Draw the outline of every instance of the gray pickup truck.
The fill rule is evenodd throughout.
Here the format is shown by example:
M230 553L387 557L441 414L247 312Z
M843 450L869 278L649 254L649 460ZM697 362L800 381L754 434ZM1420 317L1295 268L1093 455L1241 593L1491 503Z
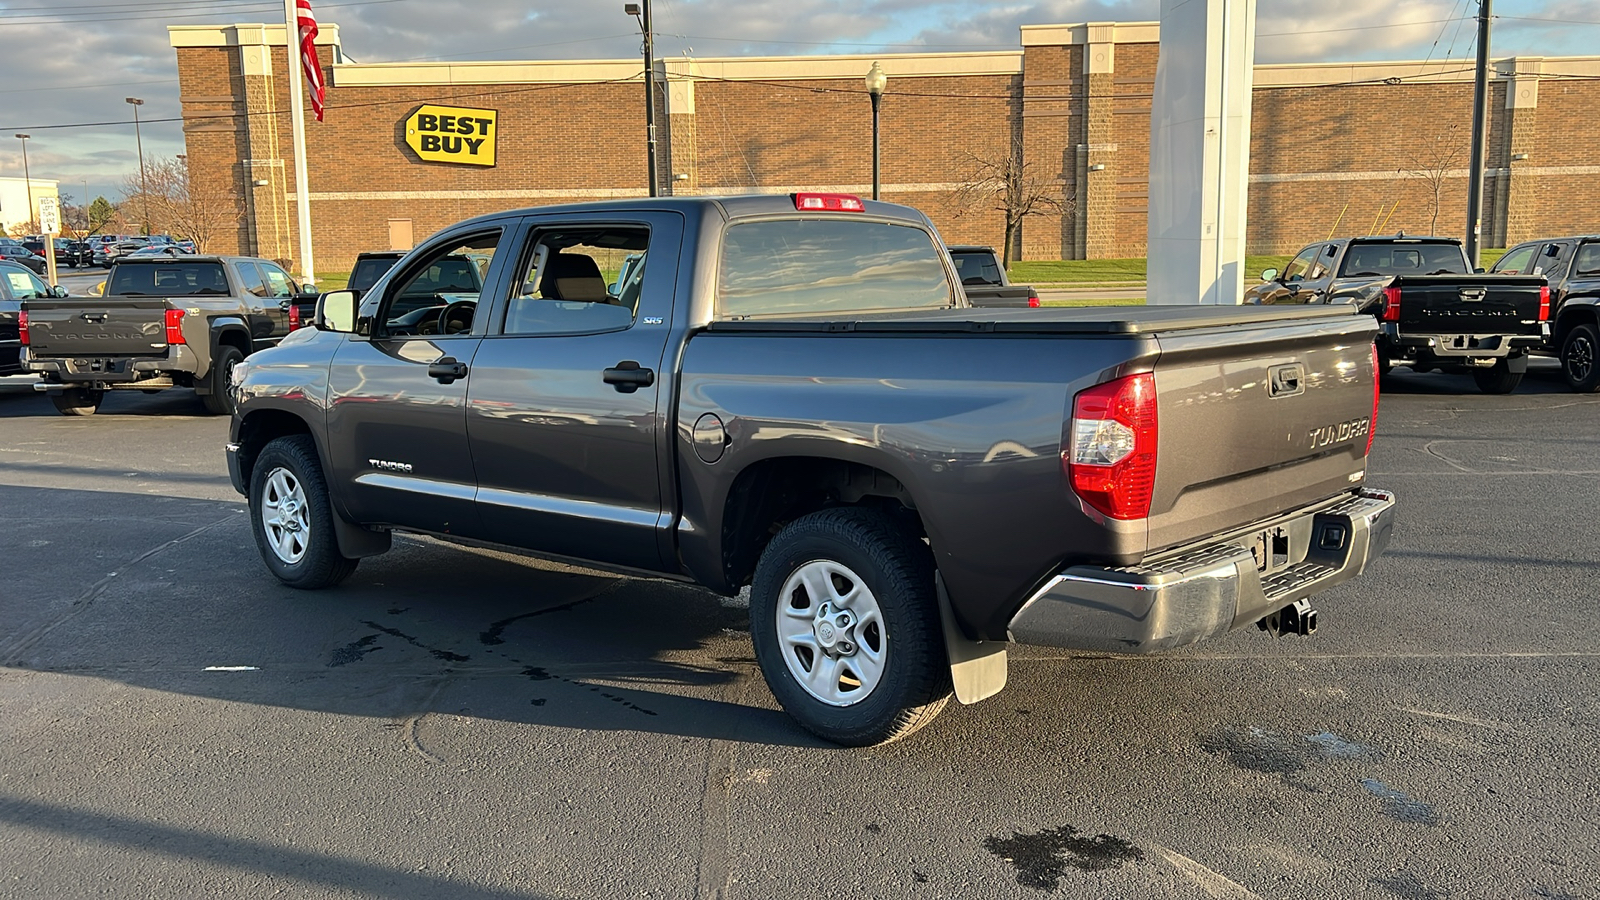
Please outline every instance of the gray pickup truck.
M108 390L157 391L175 387L193 388L209 412L223 416L232 412L231 374L233 365L258 349L274 345L297 325L299 305L315 297L305 292L277 264L253 257L182 256L122 259L113 264L103 297L25 301L27 331L21 361L24 369L42 376L35 389L48 392L57 409L65 415L92 415Z
M1470 372L1482 392L1500 394L1512 392L1524 377L1530 352L1549 342L1550 294L1544 277L1485 274L1469 265L1460 241L1453 238L1396 236L1333 239L1305 247L1280 273L1271 268L1262 273L1262 283L1246 291L1245 302L1267 304L1354 304L1381 322L1376 344L1385 373L1393 366L1406 366L1417 372Z
M1029 285L1012 285L993 248L978 246L950 246L948 250L955 265L963 291L972 306L1002 308L1015 307L1038 308L1041 304L1037 291Z
M671 198L538 208L481 217L444 229L365 292L324 294L314 324L241 364L227 460L234 487L249 498L253 531L266 568L288 586L319 589L337 584L401 530L492 543L627 573L694 582L728 595L749 584L754 651L773 694L804 728L854 746L891 740L923 725L954 695L972 703L1003 687L1008 641L1128 655L1164 651L1256 623L1274 633L1309 633L1315 621L1308 599L1360 573L1389 541L1394 497L1365 483L1378 399L1373 320L1345 306L973 310L929 221L914 209L843 195L791 196ZM484 260L487 274L478 290L439 290L434 271L457 254Z

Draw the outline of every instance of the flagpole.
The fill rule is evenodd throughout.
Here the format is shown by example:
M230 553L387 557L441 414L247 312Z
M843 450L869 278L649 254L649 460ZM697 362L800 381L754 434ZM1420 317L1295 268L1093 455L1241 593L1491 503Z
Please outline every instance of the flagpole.
M315 278L312 245L310 207L307 173L307 156L305 140L304 107L296 0L285 0L286 61L288 65L291 107L300 261L300 272L303 281L314 282Z

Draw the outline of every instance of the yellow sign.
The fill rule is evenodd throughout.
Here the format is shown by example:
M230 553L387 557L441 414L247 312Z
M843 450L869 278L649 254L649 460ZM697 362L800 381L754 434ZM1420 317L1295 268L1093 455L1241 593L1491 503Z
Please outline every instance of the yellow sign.
M497 111L493 110L424 105L416 110L405 122L407 144L423 161L486 166L495 166L495 149L497 133Z

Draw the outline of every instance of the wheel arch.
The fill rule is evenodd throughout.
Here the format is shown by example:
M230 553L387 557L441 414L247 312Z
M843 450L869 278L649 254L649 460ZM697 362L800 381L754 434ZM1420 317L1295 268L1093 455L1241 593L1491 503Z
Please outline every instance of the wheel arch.
M1558 353L1569 331L1581 324L1587 324L1600 328L1600 304L1584 303L1573 304L1569 302L1563 305L1556 322L1552 342Z

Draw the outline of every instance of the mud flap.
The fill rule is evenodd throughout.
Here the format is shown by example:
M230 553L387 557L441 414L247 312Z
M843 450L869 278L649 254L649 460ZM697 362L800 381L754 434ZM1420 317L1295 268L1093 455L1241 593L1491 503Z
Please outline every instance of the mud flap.
M349 559L356 559L379 555L388 551L391 547L392 535L387 531L375 531L350 523L334 509L333 516L334 531L340 554Z
M973 704L999 693L1006 686L1008 673L1005 641L980 642L967 638L956 623L951 605L942 578L936 574L936 590L940 616L955 696L963 704Z

